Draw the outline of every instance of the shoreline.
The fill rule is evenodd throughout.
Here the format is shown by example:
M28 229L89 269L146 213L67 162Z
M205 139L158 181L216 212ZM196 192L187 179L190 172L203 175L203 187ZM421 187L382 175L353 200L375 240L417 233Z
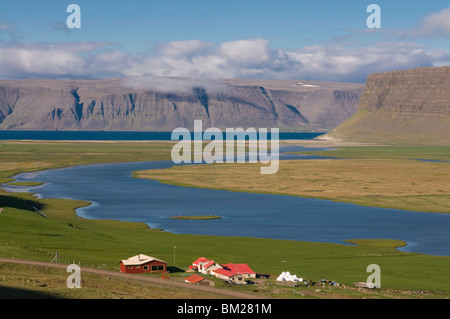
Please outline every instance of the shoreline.
M83 200L72 198L58 198L63 199L75 201L81 201L87 203L84 205L80 205L74 209L73 213L78 217L86 219L97 220L105 220L102 218L92 218L80 216L77 212L77 210L91 206L96 204L96 201L91 201ZM308 242L313 243L344 244L351 239L343 239L342 243L332 242L328 242L301 240L282 239L274 238L260 238L263 239L288 240L299 242L308 243ZM446 255L438 254L434 254L415 252L406 251L398 248L400 247L404 249L410 245L404 240L399 239L404 242L404 245L394 247L396 250L407 253L413 253L429 255L436 256L448 256ZM136 223L140 223L145 225L153 230L163 231L168 232L172 234L179 234L168 231L161 227L151 227L148 223L144 222L139 222L123 220L117 220L122 221ZM81 166L106 165L123 164L121 163L108 163L106 164L94 164L78 165ZM224 235L228 237L233 237L237 238L243 236ZM222 237L221 235L203 235L205 236ZM28 194L37 195L38 193L27 192ZM259 239L260 237L249 236L250 238ZM373 240L383 240L383 238L373 238ZM129 177L136 178L132 173ZM425 211L421 213L427 214ZM184 234L189 236L189 233ZM68 169L73 166L69 166ZM58 169L64 169L63 167ZM128 161L124 163L129 163ZM275 195L280 195L279 193ZM284 196L289 196L288 194ZM45 196L41 198L46 198ZM329 200L328 198L324 200Z
M79 166L107 165L114 164L136 163L138 162L121 161L119 162L100 162L85 164L67 165L47 168L42 170L24 171L8 177L12 178L23 173L37 173L42 171L58 169L64 169ZM355 205L371 207L388 208L390 207L374 206L357 204L347 201L338 201L325 197L319 197L297 196L290 194L282 194L273 192L265 193L260 192L256 191L254 192L244 191L244 193L268 194L289 196L306 198L310 198L326 200L346 203L350 203ZM309 141L301 140L286 140L284 145L290 145L294 144L304 146L312 146L311 144L315 145L315 147L324 147L324 144L331 146L328 141L321 141L313 140ZM93 202L82 200L88 203L87 205L82 205L73 210L76 216L80 217L75 210L88 206L95 202ZM198 188L210 189L212 188L194 186L190 185L174 184L178 186ZM373 144L359 143L351 143L353 147L356 145L373 146ZM142 178L137 176L133 170L130 176L133 178ZM349 145L346 143L337 142L340 146ZM157 160L152 160L150 161L138 161L141 162L154 162ZM79 199L68 198L69 200L73 200L80 201ZM237 190L221 189L227 191L235 191ZM336 143L332 142L332 146L336 146ZM158 142L162 142L160 141L152 141L149 143ZM168 182L157 180L162 183L166 183ZM113 141L119 143L123 141L121 141ZM72 142L81 142L79 141L69 141ZM429 212L421 212L422 213L431 213ZM147 143L150 141L142 141ZM167 162L171 162L169 159ZM148 226L145 222L143 223Z

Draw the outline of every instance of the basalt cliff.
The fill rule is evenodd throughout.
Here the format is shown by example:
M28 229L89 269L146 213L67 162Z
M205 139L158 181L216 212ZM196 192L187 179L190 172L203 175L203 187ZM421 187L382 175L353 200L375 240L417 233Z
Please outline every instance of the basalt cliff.
M217 127L221 129L228 127L263 127L268 128L277 127L285 131L327 131L341 124L357 111L359 98L364 88L363 84L282 80L241 80L237 79L206 81L173 78L161 79L118 78L102 80L0 80L0 129L19 130L65 130L154 131L170 131L178 127L193 128L194 119L203 119L203 127Z
M373 74L368 76L363 94L360 99L358 110L354 115L342 124L323 137L351 141L384 143L389 144L409 144L450 145L450 66L442 67L419 68Z

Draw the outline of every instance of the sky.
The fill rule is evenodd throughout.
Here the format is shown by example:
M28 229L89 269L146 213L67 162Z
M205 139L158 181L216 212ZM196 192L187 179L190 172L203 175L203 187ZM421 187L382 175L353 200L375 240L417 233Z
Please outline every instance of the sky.
M127 1L75 0L22 0L18 1L0 0L0 79L46 78L59 79L130 77L187 77L203 79L229 78L284 79L354 82L363 83L369 74L411 68L450 65L450 1L434 0L423 1L411 0L318 0L314 1L294 0L226 0L131 0ZM369 28L367 20L373 12L366 12L369 4L377 4L380 9L380 28ZM80 7L80 28L70 28L66 20L75 12L66 10L71 3Z

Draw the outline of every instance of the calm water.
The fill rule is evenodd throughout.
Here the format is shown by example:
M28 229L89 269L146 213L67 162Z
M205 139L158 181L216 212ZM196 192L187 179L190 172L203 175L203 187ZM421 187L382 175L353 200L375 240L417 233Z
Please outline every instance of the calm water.
M135 170L165 168L174 165L169 160L160 162L149 162L91 165L19 174L16 179L20 181L38 181L46 183L42 186L25 188L44 197L50 197L80 199L92 202L90 206L76 210L78 215L85 218L100 219L112 219L128 221L143 222L153 227L176 233L227 236L243 236L320 242L341 243L346 239L375 238L387 238L404 240L409 244L401 250L439 255L450 255L450 214L425 213L366 207L330 201L287 196L244 193L183 187L162 184L156 181L132 178L130 173ZM167 217L179 215L211 214L223 216L218 220L194 221L171 220ZM297 156L292 155L283 158L316 158L313 156ZM292 146L283 150L299 150Z
M0 140L30 139L33 140L120 140L171 140L171 136L172 132L151 132L115 131L24 131L4 130L0 130ZM286 140L290 139L299 140L305 140L312 139L325 133L311 132L279 132L279 140ZM270 128L267 136L270 138Z

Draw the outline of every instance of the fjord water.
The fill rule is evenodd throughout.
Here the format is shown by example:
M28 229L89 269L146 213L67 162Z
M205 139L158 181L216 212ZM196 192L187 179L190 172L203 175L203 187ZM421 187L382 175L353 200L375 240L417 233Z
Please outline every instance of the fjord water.
M36 187L28 187L28 190L44 197L77 199L89 201L92 205L76 210L80 217L95 219L113 219L126 221L143 222L154 228L162 228L173 233L255 237L318 242L339 243L344 244L345 239L398 239L406 241L408 245L400 249L406 251L438 255L450 255L450 214L427 213L368 207L330 201L289 196L247 193L184 187L163 184L157 181L131 177L132 171L150 169L166 168L174 165L171 161L88 165L43 171L35 173L22 173L15 177L17 181L38 181L46 184ZM208 220L175 220L168 217L183 215L210 215L220 215L222 219ZM289 158L321 158L312 156L282 155L280 159ZM291 146L279 151L294 151L299 149Z
M14 130L0 130L0 140L15 140L19 139L40 140L77 140L90 141L94 140L107 141L113 140L118 141L125 141L129 140L136 141L152 141L159 140L166 141L171 140L172 132L162 131L90 131L36 131ZM295 140L305 140L312 139L325 133L322 132L279 132L279 139L284 140L292 139ZM271 138L270 130L267 131L268 138ZM192 139L194 133L191 131Z

